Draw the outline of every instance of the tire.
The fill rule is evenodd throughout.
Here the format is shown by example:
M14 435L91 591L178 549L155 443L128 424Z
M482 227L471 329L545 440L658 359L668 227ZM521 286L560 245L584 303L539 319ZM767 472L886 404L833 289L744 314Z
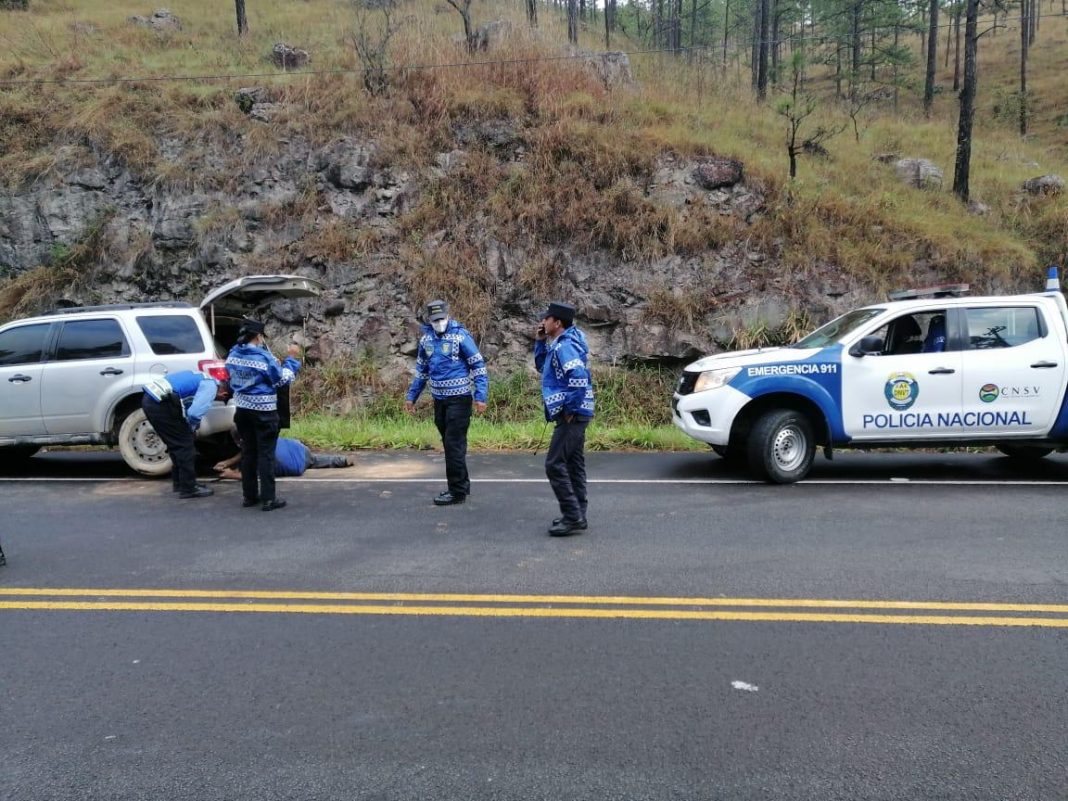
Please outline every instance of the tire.
M1055 449L1038 446L1017 445L1009 444L998 444L996 446L999 451L1010 458L1022 460L1037 460L1045 457L1052 453Z
M802 480L810 470L816 451L816 444L811 423L805 415L793 410L780 409L766 412L759 418L751 429L747 444L749 466L757 477L770 483L785 484Z
M118 429L118 444L121 455L128 466L134 471L147 476L160 476L168 474L173 466L163 441L159 438L141 409L136 409L123 419Z

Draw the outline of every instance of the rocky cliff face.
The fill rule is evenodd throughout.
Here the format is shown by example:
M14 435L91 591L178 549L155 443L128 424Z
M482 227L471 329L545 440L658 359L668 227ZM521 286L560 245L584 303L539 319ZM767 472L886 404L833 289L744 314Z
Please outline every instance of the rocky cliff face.
M416 231L406 220L475 156L513 165L520 180L529 151L512 124L504 119L456 130L453 150L440 152L431 163L402 168L386 163L378 143L347 138L319 147L297 138L279 141L277 154L221 181L197 182L198 172L218 174L245 145L235 136L231 153L163 142L164 159L182 166L195 180L165 185L146 181L106 154L84 150L60 159L50 178L0 193L0 279L49 262L95 225L105 224L107 248L89 279L66 289L59 298L40 298L40 306L165 299L199 300L208 290L244 273L296 272L322 279L328 291L318 301L278 303L267 314L276 337L292 337L313 346L312 356L326 361L344 352L369 352L381 359L407 360L416 350L418 304L430 294L450 295L450 283L477 283L480 292L456 303L460 319L470 318L488 357L506 365L526 360L536 313L551 296L575 301L597 360L612 363L659 362L673 365L787 325L799 309L814 323L869 297L832 269L800 279L781 270L777 253L747 244L747 230L765 215L765 196L758 184L747 184L742 163L714 158L690 160L664 153L631 191L653 207L696 222L689 231L696 241L670 255L646 259L559 239L512 241L498 234L488 211L466 222L466 262L449 262L456 252L449 229ZM439 267L437 282L428 285L408 264L414 258Z

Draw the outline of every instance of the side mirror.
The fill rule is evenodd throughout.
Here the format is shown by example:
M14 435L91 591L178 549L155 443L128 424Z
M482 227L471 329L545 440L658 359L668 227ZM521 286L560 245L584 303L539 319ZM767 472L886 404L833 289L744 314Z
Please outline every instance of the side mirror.
M856 357L862 357L866 355L878 355L882 354L885 346L883 341L880 337L874 336L866 336L850 348L849 355Z

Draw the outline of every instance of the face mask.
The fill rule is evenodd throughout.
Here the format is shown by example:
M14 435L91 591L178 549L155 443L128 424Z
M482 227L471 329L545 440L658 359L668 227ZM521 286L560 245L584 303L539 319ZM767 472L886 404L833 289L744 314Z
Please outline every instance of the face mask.
M449 321L448 317L440 320L431 322L431 325L434 331L439 334L443 334L446 330L448 326Z

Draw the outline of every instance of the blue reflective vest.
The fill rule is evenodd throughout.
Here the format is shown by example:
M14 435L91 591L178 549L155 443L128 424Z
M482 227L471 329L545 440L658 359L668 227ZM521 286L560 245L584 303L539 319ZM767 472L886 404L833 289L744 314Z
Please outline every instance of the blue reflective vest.
M485 403L488 399L488 373L485 362L470 333L458 321L450 320L445 332L439 336L430 325L423 325L416 365L416 374L405 397L409 401L416 401L428 383L433 398L438 400L473 394L475 401Z
M258 411L275 411L277 407L276 388L291 382L301 368L300 361L290 356L281 362L265 348L246 344L238 344L231 349L226 364L230 379L230 385L237 407Z
M540 340L535 342L534 358L536 368L542 373L542 393L546 420L553 420L564 413L588 420L594 416L595 400L593 383L588 364L589 349L584 335L576 326L565 329L552 343Z

